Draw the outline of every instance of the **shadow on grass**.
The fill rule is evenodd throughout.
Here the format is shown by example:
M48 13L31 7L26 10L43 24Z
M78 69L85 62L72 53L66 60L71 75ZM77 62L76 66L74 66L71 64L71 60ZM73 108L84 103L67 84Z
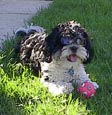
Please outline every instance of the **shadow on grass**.
M0 96L0 115L25 115L25 111L23 111L23 106L20 104L16 103L14 99L7 95L6 95L4 91L1 91Z

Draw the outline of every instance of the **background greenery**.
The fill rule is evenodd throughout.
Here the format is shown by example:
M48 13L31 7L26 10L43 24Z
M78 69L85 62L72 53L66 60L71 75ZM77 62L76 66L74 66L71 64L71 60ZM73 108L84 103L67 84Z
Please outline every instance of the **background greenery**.
M17 58L18 57L14 52L14 47L16 43L15 39L7 40L4 44L4 48L0 55L0 115L111 115L112 113L112 52L111 54L112 48L112 5L111 7L112 1L110 0L96 0L98 1L92 0L54 0L52 4L45 10L41 10L41 12L30 20L29 23L32 22L37 25L44 27L48 33L51 32L52 28L56 26L59 22L65 22L69 20L75 20L81 23L87 30L92 40L94 45L95 55L93 60L91 64L85 65L87 71L90 75L91 79L99 84L100 88L98 89L97 93L94 98L88 100L79 95L75 89L74 94L67 95L63 95L59 97L51 95L43 85L39 82L39 78L33 75L31 69L23 66L19 62Z

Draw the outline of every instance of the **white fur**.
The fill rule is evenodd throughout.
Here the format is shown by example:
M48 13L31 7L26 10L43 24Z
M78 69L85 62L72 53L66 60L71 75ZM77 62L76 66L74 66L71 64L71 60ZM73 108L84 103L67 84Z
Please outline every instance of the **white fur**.
M41 62L41 71L43 74L41 80L44 84L48 88L51 93L55 95L59 95L64 93L68 94L72 92L73 92L74 88L73 85L75 84L79 85L86 81L90 81L91 83L90 77L89 79L89 74L86 73L84 67L82 63L82 60L85 60L87 56L86 49L84 47L80 46L79 45L76 53L77 57L77 60L74 62L72 62L68 61L66 57L71 54L72 54L71 50L70 50L69 46L65 46L61 51L56 52L56 53L53 57L53 61L51 63ZM97 83L93 82L95 88L99 88L98 87ZM45 77L48 76L49 78L49 80L44 80L44 76ZM75 73L71 74L68 72L71 71L71 70Z
M80 84L81 84L86 81L91 81L88 76L88 74L86 74L83 64L81 64L81 62L78 58L77 61L73 63L74 62L70 62L65 58L63 58L63 59L59 61L60 60L56 61L54 59L51 63L47 63L45 62L41 63L42 71L45 74L42 76L48 76L49 78L49 80L47 81L43 80L44 77L42 77L41 81L42 81L52 94L57 95L63 94L64 93L68 94L74 90L73 84L76 83L79 85ZM68 71L69 71L70 68L73 68L74 70L74 74L73 76L69 75ZM97 84L94 86L98 87ZM45 72L46 71L48 72Z

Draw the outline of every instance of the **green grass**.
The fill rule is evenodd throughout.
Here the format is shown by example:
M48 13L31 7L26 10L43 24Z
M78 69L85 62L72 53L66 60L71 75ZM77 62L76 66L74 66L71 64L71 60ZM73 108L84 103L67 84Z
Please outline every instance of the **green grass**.
M71 94L67 96L63 95L59 97L57 96L52 96L43 86L39 81L39 78L33 75L31 69L23 66L18 61L17 57L14 53L14 49L13 48L16 42L12 39L5 42L3 52L0 53L0 115L111 115L112 113L112 56L111 52L112 50L112 39L111 41L112 33L112 6L111 8L112 0L97 0L99 1L91 0L54 0L53 4L50 5L47 10L42 10L37 16L33 17L30 21L37 25L43 26L47 30L48 34L52 29L56 25L61 22L65 22L69 20L76 20L82 24L87 30L93 42L95 51L95 56L91 64L86 65L86 69L90 76L92 80L97 82L100 87L97 92L97 93L93 99L87 100L81 96L75 91L73 95Z

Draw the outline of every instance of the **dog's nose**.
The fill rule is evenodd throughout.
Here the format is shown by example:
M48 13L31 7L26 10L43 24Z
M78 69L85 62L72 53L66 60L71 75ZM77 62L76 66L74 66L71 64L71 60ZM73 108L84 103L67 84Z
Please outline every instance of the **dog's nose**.
M70 48L72 52L76 52L77 51L77 47L75 46L74 46L70 47Z

